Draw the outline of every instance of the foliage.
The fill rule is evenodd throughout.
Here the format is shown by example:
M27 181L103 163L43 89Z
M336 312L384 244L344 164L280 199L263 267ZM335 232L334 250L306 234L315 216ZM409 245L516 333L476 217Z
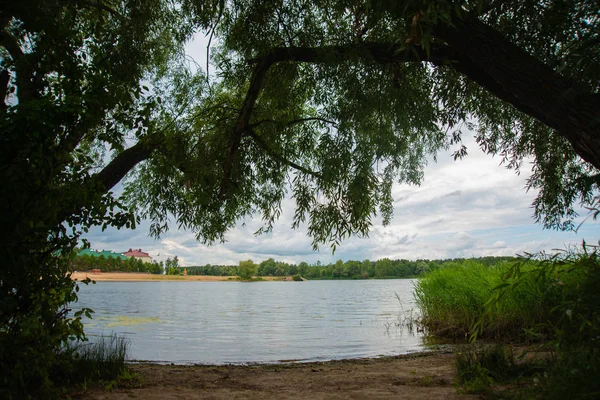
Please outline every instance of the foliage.
M297 274L292 276L293 281L301 281L303 280L301 276L302 275Z
M598 187L598 85L600 73L596 1L564 2L512 1L507 2L415 0L404 2L331 0L266 2L261 0L221 1L113 0L104 2L28 0L3 3L0 9L0 171L2 185L0 249L0 341L1 389L19 397L51 387L48 375L58 350L71 338L83 338L80 320L67 317L66 304L76 300L75 284L67 277L71 252L79 236L91 226L134 228L142 216L152 220L151 233L156 238L169 229L172 220L206 243L224 239L225 233L243 218L259 213L265 222L258 233L270 230L281 214L282 201L288 194L296 202L293 227L305 224L316 248L325 242L335 248L350 235L366 236L376 215L388 224L393 212L392 182L419 184L427 157L444 148L455 147L457 158L467 154L461 143L462 129L476 129L478 144L516 170L530 156L535 169L527 187L540 190L534 205L536 218L547 226L570 228L576 202L589 203ZM183 54L184 41L198 30L219 38L212 59L217 72L212 80L188 67ZM337 263L319 273L336 278L375 276L367 263ZM124 198L110 191L126 177ZM380 277L390 273L388 261L380 263Z
M311 279L358 279L381 278L414 278L422 275L430 271L460 263L466 259L424 260L393 260L385 259L382 264L380 260L373 262L369 260L358 261L352 260L345 261L339 260L332 264L323 265L319 262L313 265L303 262L296 265L275 260L271 258L260 262L256 276L292 276L297 273L303 277ZM227 276L236 274L236 266L212 265L208 264L204 266L195 266L187 267L188 275L200 275ZM483 257L475 259L480 263L489 266L515 259L511 257ZM381 274L377 274L377 265L387 265L385 271L380 268Z
M296 207L292 226L306 225L315 248L325 242L335 248L350 235L366 236L376 215L388 224L393 210L392 182L419 184L427 158L442 149L453 148L458 159L468 153L460 141L463 133L476 131L477 140L485 151L500 156L505 165L518 171L524 160L533 159L533 173L527 189L540 189L534 205L536 219L550 227L571 228L577 201L588 205L598 187L598 157L590 155L599 143L578 143L597 136L597 128L589 125L595 118L600 74L597 7L593 0L548 5L540 2L426 1L393 2L385 1L297 1L269 2L248 0L220 3L213 15L201 6L219 44L211 51L219 79L206 89L196 88L183 72L177 79L177 85L187 88L171 108L171 117L180 116L164 150L147 159L127 188L128 202L153 221L152 233L157 236L168 229L173 215L179 226L192 230L204 243L224 239L224 233L245 217L259 213L265 224L257 233L269 231L281 214L281 204L286 195L293 197ZM540 94L546 87L544 79L554 81L557 92ZM562 101L562 87L582 102ZM579 128L560 125L578 120ZM472 39L490 40L472 47Z
M252 260L248 260L244 261L240 261L237 270L238 270L238 274L241 279L250 279L257 273L258 267Z
M166 274L169 275L179 275L183 272L182 271L179 265L178 257L174 256L173 260L169 257L165 262L165 266Z
M543 253L524 257L517 261L488 268L473 262L437 270L420 279L416 287L416 297L423 314L422 322L430 333L438 336L471 339L492 338L497 341L533 341L545 343L553 351L553 357L544 365L537 378L539 386L534 390L544 398L578 398L595 397L600 391L596 377L600 369L600 350L598 340L600 333L600 260L597 247L584 244L582 248L549 255ZM459 355L459 373L464 379L463 383L468 390L482 389L504 378L494 371L510 371L511 365L502 366L500 354L481 352L476 348ZM525 389L520 395L533 395ZM491 368L489 362L501 366Z
M542 362L532 360L528 361L524 361L526 352L517 357L512 348L501 345L485 345L471 344L462 347L456 354L456 364L458 383L468 392L484 392L489 391L492 384L509 382L526 377L530 377L541 371L543 366Z
M22 269L16 273L9 269L10 265L4 265L1 287L12 285L19 289L8 293L4 292L0 316L2 324L0 331L0 397L23 397L27 395L39 395L43 397L51 397L57 394L52 384L50 374L56 364L61 362L60 350L68 341L84 339L82 318L90 315L91 310L87 309L80 310L71 315L68 304L77 300L78 284L71 280L68 274L68 258L39 253L21 255L18 259L26 263L18 266ZM48 268L41 271L33 266L45 264ZM36 279L27 279L27 273L35 274ZM7 276L6 270L13 272L13 276Z
M536 335L544 334L548 344L555 350L555 357L541 380L543 397L557 399L568 397L580 398L595 397L600 393L600 385L596 378L600 370L600 275L600 256L598 247L588 245L584 242L581 249L571 248L566 251L549 255L544 254L530 255L527 259L537 261L535 268L525 270L522 264L516 264L509 274L512 278L511 284L502 286L495 292L486 305L486 312L489 313L502 306L506 299L526 281L534 279L537 284L556 294L558 301L548 312L547 318L532 331Z
M149 118L158 101L140 84L140 80L182 49L182 42L186 35L184 19L180 31L167 29L178 12L169 2L125 0L103 3L25 0L20 2L3 2L0 11L0 129L2 133L0 151L1 198L0 207L0 260L0 397L25 398L29 396L51 398L56 395L51 373L62 360L61 351L67 343L84 338L81 319L89 310L69 314L70 304L77 301L77 285L68 275L79 235L90 226L134 227L137 221L132 211L113 196L110 190L120 178L113 171L123 160L117 156L128 152L125 148L132 139L146 144L151 126Z

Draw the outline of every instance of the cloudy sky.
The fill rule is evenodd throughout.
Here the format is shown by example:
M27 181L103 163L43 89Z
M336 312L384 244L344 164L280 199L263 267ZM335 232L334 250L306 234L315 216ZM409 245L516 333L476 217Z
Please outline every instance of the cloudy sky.
M226 242L208 246L198 243L191 232L171 230L158 241L148 236L148 222L144 222L135 230L92 229L86 236L94 249L124 251L130 248L141 248L160 260L177 255L183 266L211 264L236 264L241 260L251 259L257 262L273 257L277 260L297 263L303 261L328 263L338 259L349 260L377 259L385 257L410 259L425 258L429 259L497 255L514 255L518 253L557 249L580 243L584 239L590 243L598 242L598 223L589 219L577 233L546 230L533 222L531 204L535 194L524 190L527 174L524 170L520 176L499 165L499 159L482 153L471 138L465 142L470 154L462 160L453 161L450 152L439 154L437 163L431 162L426 168L422 186L395 185L393 189L394 202L394 216L390 225L384 228L377 218L368 238L349 238L332 254L330 247L324 246L317 252L312 251L311 240L306 234L305 228L294 230L290 229L295 203L289 198L284 204L284 212L272 233L259 236L252 235L260 226L260 217L243 221L233 230L226 235Z
M590 243L598 242L598 223L589 219L576 233L545 230L533 221L531 204L536 194L523 189L529 174L525 165L520 176L498 164L500 160L483 153L471 137L463 137L470 154L462 160L452 161L451 152L439 153L437 164L431 160L425 171L425 176L421 186L395 185L393 189L394 205L394 216L390 225L384 228L377 218L368 238L349 238L332 254L330 247L324 246L318 252L314 252L304 226L296 230L291 230L294 202L289 198L284 204L284 212L272 233L259 236L252 235L260 226L260 217L240 222L237 227L226 235L226 242L207 246L196 241L193 232L173 230L157 241L148 236L149 222L142 223L135 230L91 229L86 236L94 249L124 251L130 248L141 248L159 261L177 255L182 266L213 264L236 264L242 260L250 259L257 262L273 257L277 260L298 263L302 261L328 263L337 260L375 260L380 258L429 259L499 255L511 255L560 249L581 243L583 239ZM204 68L206 64L206 42L200 38L188 46L188 54ZM582 218L587 215L583 209Z

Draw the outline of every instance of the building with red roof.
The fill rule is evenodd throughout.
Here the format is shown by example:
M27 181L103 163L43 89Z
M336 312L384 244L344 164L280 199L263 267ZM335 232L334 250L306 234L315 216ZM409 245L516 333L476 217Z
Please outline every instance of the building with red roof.
M148 263L152 262L152 257L147 253L142 251L142 249L132 249L130 248L127 252L123 252L123 255L129 258L134 257L132 258L143 260L141 261L146 262Z

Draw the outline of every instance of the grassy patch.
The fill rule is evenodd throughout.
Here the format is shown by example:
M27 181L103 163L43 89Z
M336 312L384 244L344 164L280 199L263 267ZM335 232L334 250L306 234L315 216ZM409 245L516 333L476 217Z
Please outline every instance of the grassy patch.
M116 385L120 382L132 381L134 377L129 373L125 362L127 354L128 342L122 338L114 335L94 343L82 343L66 347L61 353L60 362L53 371L52 379L57 385L62 386L78 387L84 389L89 385L97 383L108 382L108 384Z

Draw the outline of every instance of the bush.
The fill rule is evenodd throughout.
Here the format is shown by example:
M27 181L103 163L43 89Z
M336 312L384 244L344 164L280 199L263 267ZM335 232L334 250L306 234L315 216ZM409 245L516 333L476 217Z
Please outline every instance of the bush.
M302 277L298 274L292 276L293 281L303 281Z

